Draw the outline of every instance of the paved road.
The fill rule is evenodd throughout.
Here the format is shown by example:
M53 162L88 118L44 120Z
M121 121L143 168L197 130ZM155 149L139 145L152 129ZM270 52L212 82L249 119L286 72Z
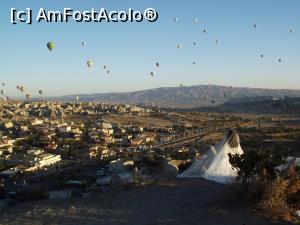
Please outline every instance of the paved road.
M165 143L161 143L154 146L152 147L155 148L170 146L176 144L178 144L184 142L188 140L194 140L192 139L202 138L210 134L222 131L225 129L232 129L236 128L236 126L231 124L228 124L224 126L223 125L219 126L209 126L201 128L200 127L200 132L194 133L193 133L182 138L173 140ZM245 123L239 124L239 127L244 127L248 126L252 124L251 122L249 122Z

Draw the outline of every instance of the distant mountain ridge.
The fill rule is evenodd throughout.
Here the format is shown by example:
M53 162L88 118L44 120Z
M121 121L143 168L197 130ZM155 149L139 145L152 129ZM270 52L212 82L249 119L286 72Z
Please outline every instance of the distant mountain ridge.
M166 87L130 92L118 93L114 92L110 93L70 95L53 98L50 100L75 101L77 95L81 99L79 100L84 102L91 101L99 101L109 103L123 103L147 105L156 105L160 107L173 108L186 108L209 107L220 105L230 102L249 102L284 98L284 96L295 97L300 97L300 90L276 89L251 88L245 87L236 87L213 85L198 85L194 86L172 87Z

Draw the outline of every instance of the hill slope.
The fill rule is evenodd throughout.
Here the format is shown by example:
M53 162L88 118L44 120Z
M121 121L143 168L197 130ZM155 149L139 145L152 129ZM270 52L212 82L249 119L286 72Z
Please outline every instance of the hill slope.
M276 98L280 98L286 95L291 96L300 96L300 90L286 90L268 89L250 88L238 87L240 88L226 86L208 85L196 85L198 86L178 87L167 87L124 93L115 93L93 94L87 94L79 95L81 101L99 101L111 103L128 103L148 105L157 105L161 107L182 108L193 108L203 106L213 106L222 104L226 102L251 100L255 99L255 100ZM74 101L76 97L75 95L71 95L67 96L56 97L51 100ZM211 103L213 99L214 103Z

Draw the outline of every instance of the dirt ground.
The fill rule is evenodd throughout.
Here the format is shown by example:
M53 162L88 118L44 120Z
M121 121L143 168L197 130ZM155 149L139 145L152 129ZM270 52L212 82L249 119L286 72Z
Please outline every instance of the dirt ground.
M146 126L159 126L157 127L166 126L172 126L173 124L173 122L168 119L162 117L138 116L133 116L117 114L111 114L103 116L103 120L104 119L112 123L118 123L124 125L128 124Z
M183 179L127 190L109 192L93 198L62 200L48 200L33 202L28 202L14 206L0 213L0 225L7 225L19 224L26 225L51 225L57 224L72 225L82 224L89 225L136 225L197 225L201 224L208 225L266 225L273 224L263 218L256 216L248 209L236 203L226 203L222 200L222 196L226 190L226 186L221 185L200 179L190 180Z

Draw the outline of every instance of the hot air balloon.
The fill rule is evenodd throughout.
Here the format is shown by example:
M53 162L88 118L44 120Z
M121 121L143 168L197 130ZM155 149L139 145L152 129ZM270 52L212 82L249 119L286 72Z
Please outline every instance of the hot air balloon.
M28 94L27 93L25 97L27 98L25 99L30 99L32 97Z
M219 44L219 40L216 40L216 44Z
M278 62L281 63L282 61L282 59L278 59Z
M177 22L178 20L177 16L176 18L175 16L173 19L174 22Z
M48 49L52 52L54 50L55 46L56 45L52 42L48 42L47 45Z
M158 62L156 63L156 67L160 68L158 67L160 67L160 63Z
M20 87L20 91L23 92L24 92L25 88L24 87Z
M262 58L265 56L262 54L259 56Z
M258 26L255 24L253 24L253 27L256 28Z
M102 67L105 69L108 67L105 65Z
M193 21L195 25L196 24L198 23L198 19L194 19Z
M90 69L93 65L93 62L89 60L88 62L87 60L87 65Z
M193 45L196 46L196 42L193 42Z
M4 97L5 93L4 90L1 89L1 93Z
M81 45L82 43L82 47L85 47L86 43L85 45L85 42L82 41Z
M204 28L203 33L207 33L207 30L205 29Z
M107 70L107 74L110 74L110 72L111 71Z
M181 44L177 44L177 48L180 49L182 48L182 45Z
M2 86L5 87L5 83L3 81Z
M193 62L193 65L196 65L196 62Z
M43 91L41 90L39 90L39 94L42 95L43 93Z
M149 74L152 76L154 76L154 73L152 72Z
M20 90L20 86L16 86L17 89Z

